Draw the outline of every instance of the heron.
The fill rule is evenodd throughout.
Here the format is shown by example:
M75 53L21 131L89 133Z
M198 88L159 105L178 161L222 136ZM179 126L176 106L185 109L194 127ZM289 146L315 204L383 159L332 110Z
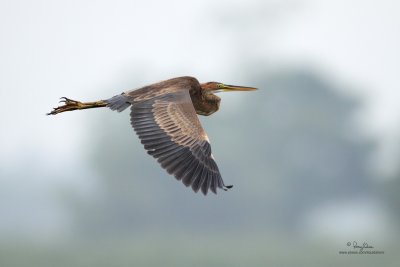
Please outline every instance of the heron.
M201 124L197 115L209 116L219 110L221 98L213 93L232 91L253 91L258 89L253 87L230 85L218 82L201 83L194 77L185 76L170 79L121 93L108 99L91 102L82 102L63 97L60 102L64 103L54 109L46 115L54 115L68 111L107 107L114 111L121 112L130 107L130 121L133 128L148 154L155 158L161 166L164 169L178 180L182 181L185 186L190 186L196 194L200 190L206 196L209 190L216 194L218 188L227 191L233 185L225 185L212 153L209 139Z

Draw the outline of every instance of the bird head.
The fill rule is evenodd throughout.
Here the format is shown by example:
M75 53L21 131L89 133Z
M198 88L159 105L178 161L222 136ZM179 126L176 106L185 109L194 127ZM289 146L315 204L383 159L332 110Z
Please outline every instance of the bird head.
M208 82L201 84L201 86L202 90L207 93L216 93L220 92L237 91L252 91L257 90L257 88L251 87L242 86L230 85L225 84L218 82Z

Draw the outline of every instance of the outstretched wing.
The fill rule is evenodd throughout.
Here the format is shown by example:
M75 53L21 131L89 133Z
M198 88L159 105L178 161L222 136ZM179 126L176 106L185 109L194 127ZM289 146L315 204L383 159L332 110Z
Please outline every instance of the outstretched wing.
M225 189L230 188L225 186L217 166L211 153L211 147L207 136L201 125L194 108L189 94L189 90L184 89L164 94L142 101L132 103L131 112L131 123L134 129L148 153L154 157L169 174L173 174L177 179L182 181L187 186L191 186L196 193L199 189L206 195L209 189L216 194L217 188Z

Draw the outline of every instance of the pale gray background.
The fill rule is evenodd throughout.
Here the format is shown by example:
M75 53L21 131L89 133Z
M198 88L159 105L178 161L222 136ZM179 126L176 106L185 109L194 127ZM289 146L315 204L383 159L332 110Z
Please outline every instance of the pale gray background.
M210 1L2 1L0 5L0 126L0 266L213 266L336 266L340 264L358 266L396 265L399 250L400 136L399 75L400 63L400 4L396 1ZM118 114L105 109L71 113L52 117L45 116L62 96L88 101L108 98L123 91L161 80L182 75L196 76L200 81L215 81L260 87L257 93L222 94L221 110L211 117L202 119L226 184L235 184L233 190L205 198L192 192L163 172L145 152L130 127L128 113ZM338 251L347 249L346 242L367 242L378 250L385 250L385 255L339 255Z

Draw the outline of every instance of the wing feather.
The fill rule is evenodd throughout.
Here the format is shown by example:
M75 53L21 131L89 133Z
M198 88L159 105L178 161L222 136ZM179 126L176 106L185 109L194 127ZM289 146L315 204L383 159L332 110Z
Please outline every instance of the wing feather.
M218 188L226 190L227 188L224 184L217 166L211 153L211 147L209 143L208 138L201 125L194 108L189 94L189 90L186 88L181 90L175 90L172 92L165 91L162 95L151 94L146 98L137 98L140 100L132 103L131 112L131 123L134 129L148 153L156 159L167 172L174 175L176 179L181 180L187 186L191 186L196 193L201 189L202 193L206 195L210 189L215 194Z

